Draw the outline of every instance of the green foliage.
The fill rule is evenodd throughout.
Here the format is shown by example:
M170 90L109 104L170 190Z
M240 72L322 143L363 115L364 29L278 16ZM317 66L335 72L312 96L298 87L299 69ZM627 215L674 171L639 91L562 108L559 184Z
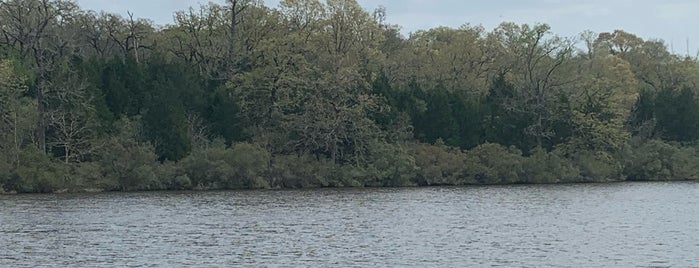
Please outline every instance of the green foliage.
M13 191L21 193L49 193L66 188L70 184L67 167L34 147L28 147L20 153L21 164L14 169L5 179L3 187L6 191Z
M515 96L515 92L514 85L507 81L504 75L499 75L494 80L489 91L484 101L484 105L486 113L483 119L485 123L484 131L485 141L492 143L497 143L506 146L515 146L519 148L528 148L532 147L535 141L524 135L527 122L531 120L530 116L511 109L510 104Z
M699 179L699 153L695 148L672 143L668 143L658 140L651 140L643 142L635 142L624 151L624 171L628 180L639 181L670 180L695 180Z
M353 0L311 1L281 1L279 8L268 8L260 1L230 1L175 13L175 24L158 28L146 19L125 19L118 15L86 12L70 1L19 0L0 6L0 100L0 181L5 191L38 192L100 190L229 189L490 184L699 179L699 155L694 145L699 138L699 60L672 55L659 40L646 41L625 31L580 35L588 50L578 50L572 40L554 35L549 25L504 23L489 32L481 26L441 27L417 31L406 38L400 35L399 26L385 24L383 10L372 15Z
M158 162L154 147L146 142L142 142L140 121L136 120L120 119L117 126L118 134L105 140L100 152L98 160L106 183L105 188L112 190L155 190L160 188L159 182L156 174L156 170Z
M692 90L688 88L684 88L676 91L666 89L658 92L655 102L655 117L657 120L657 127L660 134L664 139L674 141L693 141L699 139L699 101Z
M240 109L236 100L219 87L216 87L210 95L207 107L205 114L210 124L212 135L222 138L229 144L235 141L242 141L245 136L245 132L244 125L240 116Z
M217 141L205 148L197 150L180 162L185 174L193 186L200 189L245 189L270 188L270 183L266 176L269 171L271 156L266 150L258 145L247 143L237 143L230 147L226 147L222 141Z
M524 158L519 150L514 148L508 148L501 145L489 143L485 143L471 150L466 153L466 176L468 180L484 184L520 183L527 182L519 177L523 172L522 165Z
M459 128L458 124L454 117L454 112L450 103L453 99L444 88L439 88L432 91L425 93L424 99L427 104L426 110L414 118L415 134L418 139L427 143L433 143L440 139L444 140L447 145L457 146L461 143L458 136Z
M106 104L111 112L116 116L135 116L141 114L141 110L145 105L147 91L146 86L147 77L143 65L138 64L133 58L129 57L122 59L116 57L104 63L103 63L100 87L103 91Z
M409 186L413 184L412 180L416 176L418 169L413 156L409 154L408 150L399 144L380 143L376 142L371 145L370 150L370 158L368 170L369 176L369 180L365 181L365 185L370 186Z
M160 160L178 161L188 154L191 146L187 130L187 119L185 113L185 100L196 102L196 98L188 97L188 92L199 92L197 79L188 74L192 72L183 66L172 63L168 63L156 58L148 67L149 77L147 87L149 92L147 110L144 116L145 133L150 142L154 145Z
M319 159L307 154L298 156L296 155L284 155L273 157L270 173L271 186L275 188L297 188L320 187L337 186L335 187L350 186L360 186L361 184L357 181L344 181L345 176L336 176L335 173L340 173L340 166L327 159Z
M232 146L230 154L230 161L234 168L233 169L234 182L229 182L228 185L233 188L247 188L251 189L260 188L269 188L269 183L265 177L269 167L271 155L265 149L258 145L249 143L237 143Z
M523 170L521 176L524 182L531 183L548 183L571 182L577 181L579 177L579 170L570 160L562 156L559 151L548 152L542 148L535 148L531 153L531 155L523 160L522 166Z
M157 166L155 172L158 178L161 183L161 189L176 190L189 190L193 188L191 180L182 168L176 163L169 161Z
M231 168L226 161L228 150L222 142L216 142L206 148L195 150L188 156L180 161L180 164L191 181L192 185L198 188L214 188L221 187L222 182L229 181L229 175L231 173Z
M581 178L580 181L585 182L598 182L619 181L623 180L623 173L622 175L623 167L618 158L608 152L600 151L581 151L576 153L572 160L579 169Z
M67 190L76 192L89 190L92 191L99 191L107 189L109 184L103 175L100 163L96 162L83 162L79 163L72 163L67 166L69 176L68 176L71 181L71 185L67 189Z
M476 183L476 181L464 180L465 166L466 162L465 155L458 149L447 146L439 142L435 145L419 143L410 145L410 152L414 157L416 166L418 167L417 174L415 181L418 185L455 185Z

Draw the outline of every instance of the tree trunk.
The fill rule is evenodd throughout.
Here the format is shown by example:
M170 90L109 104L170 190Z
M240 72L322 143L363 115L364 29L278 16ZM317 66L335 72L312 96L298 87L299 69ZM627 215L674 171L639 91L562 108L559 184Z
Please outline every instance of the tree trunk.
M44 99L44 95L46 84L44 76L44 72L41 66L37 66L38 74L36 79L37 87L37 105L38 117L37 126L35 131L38 149L44 152L46 151L46 126L45 117L46 107Z
M65 159L64 159L66 164L70 163L69 162L70 156L70 145L71 144L67 143L65 144L64 145L65 155Z
M236 47L235 41L236 37L237 27L237 19L238 11L236 10L238 5L238 0L230 0L231 6L231 16L230 35L228 53L227 58L228 76L233 75L234 67L233 60Z
M19 168L20 164L19 155L20 151L20 147L18 133L18 128L17 124L18 118L18 114L16 108L13 114L14 118L13 123L13 130L14 142L15 158L14 165L15 163L15 168Z

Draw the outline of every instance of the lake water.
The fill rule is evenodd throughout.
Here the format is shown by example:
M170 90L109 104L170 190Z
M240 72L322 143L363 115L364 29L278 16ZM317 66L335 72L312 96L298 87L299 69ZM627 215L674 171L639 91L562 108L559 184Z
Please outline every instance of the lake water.
M269 267L493 267L699 267L699 183L621 183L603 184L468 187L464 188L344 189L334 190L199 192L173 193L120 193L0 196L0 267Z

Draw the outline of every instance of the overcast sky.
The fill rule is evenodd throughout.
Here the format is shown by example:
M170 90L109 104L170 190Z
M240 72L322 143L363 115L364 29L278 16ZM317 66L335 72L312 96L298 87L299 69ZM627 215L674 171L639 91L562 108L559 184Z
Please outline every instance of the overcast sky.
M504 21L520 23L548 23L556 34L569 37L574 36L585 30L591 30L598 33L621 29L635 34L645 39L662 39L677 54L687 54L689 40L689 52L693 57L699 50L699 1L693 0L358 0L368 11L380 6L386 6L388 15L387 20L391 23L401 25L405 36L416 30L430 28L443 25L457 27L467 23L474 25L483 25L488 31ZM172 23L172 12L208 2L207 0L76 0L84 9L101 10L125 14L127 10L133 11L137 17L147 17L161 25ZM279 0L264 0L268 6L274 7L278 5ZM221 4L224 0L213 0Z

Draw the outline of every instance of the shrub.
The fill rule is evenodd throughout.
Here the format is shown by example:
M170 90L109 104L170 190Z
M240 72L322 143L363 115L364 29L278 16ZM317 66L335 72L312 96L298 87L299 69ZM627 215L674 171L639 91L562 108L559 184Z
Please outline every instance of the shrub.
M181 167L173 162L167 161L156 167L155 171L156 175L162 187L169 190L188 190L193 188L192 183L189 177Z
M673 180L699 180L699 156L695 148L687 147L680 147L676 153L672 155L669 159L671 170Z
M449 147L439 143L434 145L419 143L409 145L409 153L413 156L417 169L415 170L416 174L414 182L419 185L454 185L467 183L464 179L463 175L465 166L465 154L458 149Z
M107 182L106 182L101 169L99 163L95 162L84 162L80 163L74 163L69 165L71 182L71 191L81 191L91 189L106 189Z
M222 181L227 181L226 174L231 173L229 165L225 161L227 150L223 141L216 141L205 148L201 148L194 151L188 156L179 162L180 167L184 170L185 174L190 178L193 187L201 189L214 188L219 188Z
M367 186L407 186L414 185L412 181L417 175L418 168L412 155L404 148L399 144L392 144L377 142L373 142L370 148L370 159L367 169L367 177L364 183Z
M579 171L570 160L560 155L559 151L548 152L544 149L539 147L534 149L529 157L523 159L522 166L522 173L521 175L522 181L529 183L547 183L570 182L578 180L579 176Z
M622 170L622 165L619 160L614 157L611 153L603 151L580 151L573 158L574 163L580 169L580 177L582 182L597 182L618 181L623 179Z
M31 145L20 153L20 164L9 177L4 186L5 190L10 191L16 191L22 193L48 193L68 187L68 174L67 166L62 163L55 161L51 157Z
M4 154L0 154L0 193L2 193L7 189L4 189L9 187L12 172L13 174L11 165L7 160L5 157L6 155Z
M271 156L269 152L257 144L245 143L238 143L233 145L230 151L230 162L233 166L232 170L233 172L232 181L228 182L229 186L236 188L246 188L250 189L261 188L270 188L269 181L265 178L268 172L271 159Z
M624 153L624 173L627 179L635 181L666 180L695 180L699 179L699 155L694 148L668 143L658 140L648 140L650 141L632 143Z
M263 148L258 145L247 143L242 143L234 144L231 148L227 148L222 141L216 141L206 148L195 150L192 154L181 161L180 164L193 186L202 189L239 189L266 188L270 187L269 181L266 177L269 170L269 165L271 158L270 154Z
M334 186L339 187L353 185L357 185L358 182L345 181L345 176L336 173L343 173L338 170L338 166L327 159L322 159L316 158L310 155L282 155L273 157L270 175L271 180L270 184L272 187L291 188L321 187Z
M159 183L155 174L155 170L158 164L157 158L154 147L148 143L144 142L139 142L138 124L123 118L118 124L118 135L113 136L104 141L104 145L98 155L98 161L101 167L102 173L106 179L105 186L107 190L156 190L162 188Z
M479 183L492 184L520 183L525 182L519 178L523 171L522 166L523 158L520 151L514 148L507 148L499 144L485 143L471 150L466 153L466 171L468 178Z

